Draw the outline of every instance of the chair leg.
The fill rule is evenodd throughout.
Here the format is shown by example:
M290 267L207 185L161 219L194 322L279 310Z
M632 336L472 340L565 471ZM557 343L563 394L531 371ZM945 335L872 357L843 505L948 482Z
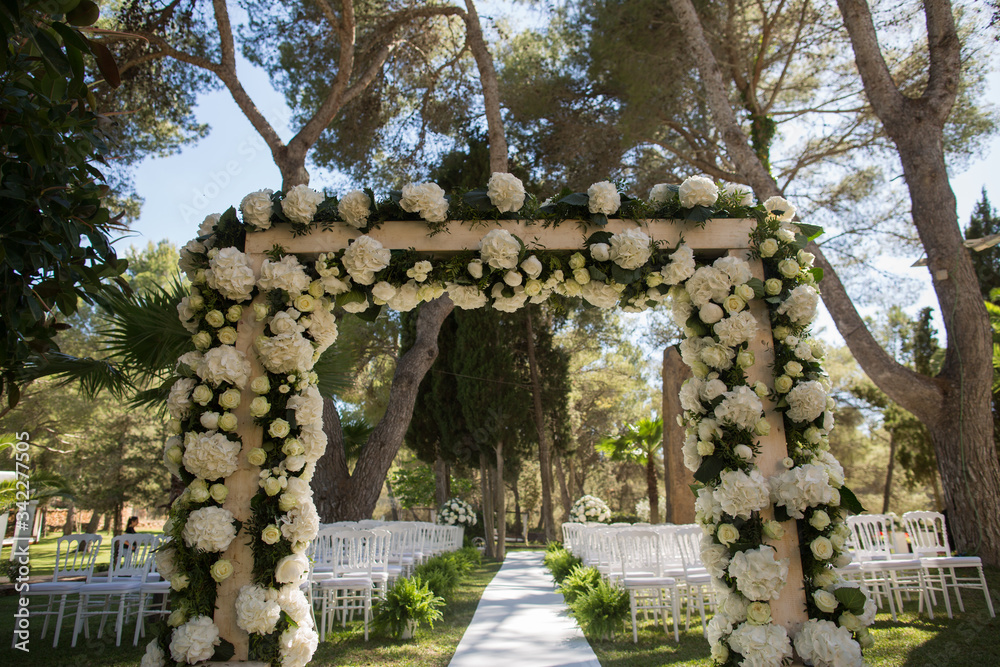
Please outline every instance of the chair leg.
M77 610L73 634L71 642L71 647L75 649L78 636L81 628L85 624L84 613L84 609L87 603L86 604L87 595L81 592L77 606Z
M950 568L950 572L954 586L956 598L958 602L959 610L964 613L964 605L961 593L961 588L958 583L958 579L954 568Z
M988 587L982 567L978 565L977 569L981 585L986 601L991 618L995 618L995 614L993 604L989 592Z
M68 594L63 594L60 598L54 635L53 644L53 649L57 646L61 631L61 628L68 596ZM45 618L45 625L48 624L49 615L47 614ZM52 596L50 596L49 606L51 606ZM45 631L43 627L42 637L44 638Z
M633 633L633 640L635 644L638 641L637 634L636 600L636 593L633 589L629 591L630 597L630 609Z
M43 627L40 639L44 639L46 634L50 617L52 613L52 606L54 599L54 595L49 595L44 618ZM63 602L65 601L66 595L60 596Z

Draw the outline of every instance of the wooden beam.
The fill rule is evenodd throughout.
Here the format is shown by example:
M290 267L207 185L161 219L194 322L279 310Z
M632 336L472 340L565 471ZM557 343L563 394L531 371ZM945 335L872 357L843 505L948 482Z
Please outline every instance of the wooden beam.
M577 221L564 221L558 226L543 227L541 221L509 220L500 221L450 221L441 232L432 235L429 227L420 221L388 221L367 234L387 247L394 249L412 249L422 252L448 253L477 248L482 237L491 230L502 228L519 237L530 248L557 250L581 249L585 239L597 231L620 232L637 226L657 241L663 241L672 246L677 244L681 238L695 250L747 249L749 232L755 225L754 219L713 219L700 228L696 223L674 220L650 220L636 221L611 219L606 227L583 226ZM282 224L264 231L246 234L246 253L265 253L280 244L287 253L316 253L340 250L361 235L360 231L338 221L331 230L314 229L305 235L295 236L290 226Z

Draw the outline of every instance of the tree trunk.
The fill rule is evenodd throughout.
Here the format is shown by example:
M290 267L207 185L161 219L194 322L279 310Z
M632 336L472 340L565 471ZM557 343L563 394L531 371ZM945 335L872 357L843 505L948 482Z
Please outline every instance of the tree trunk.
M891 496L897 441L895 433L891 433L889 442L890 448L886 474L885 484L883 496L882 513L886 515L889 511Z
M71 502L67 510L66 519L63 526L63 536L66 536L75 532L75 505Z
M567 485L566 475L562 463L562 459L558 454L553 457L555 465L556 476L559 483L561 501L563 512L562 521L568 519L572 503Z
M513 532L518 535L522 534L524 528L527 524L522 524L522 511L520 503L520 494L518 486L518 479L515 478L512 490L515 507L515 513Z
M352 474L348 469L339 418L334 402L328 398L324 403L324 430L328 438L327 452L319 460L313 483L316 506L321 518L325 522L368 519L375 508L388 471L400 447L409 424L420 382L438 354L437 335L444 320L455 306L446 295L421 306L417 321L415 343L398 361L385 414L370 434Z
M659 501L658 486L655 462L655 458L652 451L647 456L646 472L648 497L650 505L650 512L649 517L650 523L655 524L660 523L659 510Z
M103 525L101 528L101 532L108 532L111 527L111 514L106 512L103 516Z
M663 372L662 376L663 416L664 425L663 440L664 472L666 503L665 521L678 525L691 523L695 521L694 499L689 486L695 482L693 475L683 464L682 448L685 436L683 427L677 422L677 417L682 414L679 398L680 385L691 375L691 370L682 360L675 347L668 347L664 353Z
M553 541L555 537L555 531L552 502L552 470L549 446L544 425L540 377L535 349L532 319L533 308L530 304L525 310L525 315L527 350L531 380L534 418L538 439L542 497L541 514L546 542Z
M496 559L501 562L505 559L506 523L505 486L503 476L504 469L503 440L496 444L496 464L494 484L495 499L494 503L496 516L497 530Z
M100 514L95 510L93 510L91 516L85 527L85 533L96 533L99 525L100 518Z
M449 499L448 478L448 472L447 465L442 458L437 457L434 464L435 482L435 499L436 503L439 508Z
M494 527L494 494L492 490L492 478L485 451L481 447L480 452L480 470L482 501L486 552L486 556L490 558L496 558L496 545Z
M484 40L478 14L473 0L465 0L467 11L465 17L467 42L476 62L483 91L483 99L487 122L491 172L508 172L507 153L508 149L502 123L498 83L492 57Z

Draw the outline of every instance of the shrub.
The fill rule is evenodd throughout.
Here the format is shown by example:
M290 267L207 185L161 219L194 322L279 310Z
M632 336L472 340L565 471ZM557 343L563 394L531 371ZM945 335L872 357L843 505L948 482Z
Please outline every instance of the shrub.
M400 578L388 591L384 600L380 600L375 606L374 611L373 626L376 631L386 632L398 638L412 621L415 625L425 622L432 627L434 622L442 618L442 608L446 602L440 597L436 596L418 576L410 578Z
M587 633L599 639L611 639L616 631L622 628L630 613L630 606L629 595L625 589L619 586L610 584L602 579L593 588L579 596L571 606L578 621Z
M459 582L461 574L455 560L446 556L438 556L417 567L414 574L424 581L434 594L443 598L449 597Z
M546 552L558 551L564 548L563 543L558 541L550 541L546 546Z
M557 584L561 584L564 579L574 567L580 564L581 560L570 552L564 549L547 552L544 558L544 562L551 572Z
M472 568L480 566L483 560L483 555L479 550L471 546L467 546L453 553L456 557L461 559L468 563L470 572Z
M598 570L593 567L585 567L582 565L576 565L569 573L562 582L560 589L567 603L572 604L581 596L594 588L601 580L601 576Z

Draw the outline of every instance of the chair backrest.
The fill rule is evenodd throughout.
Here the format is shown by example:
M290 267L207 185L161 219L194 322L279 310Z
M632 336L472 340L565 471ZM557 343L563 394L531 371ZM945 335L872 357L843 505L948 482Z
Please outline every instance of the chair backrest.
M372 547L374 535L371 531L360 530L350 531L340 531L332 534L334 562L334 572L339 575L348 574L356 575L366 573L370 575L372 570Z
M638 573L657 576L661 575L663 570L661 560L660 537L656 531L632 528L614 531L614 538L617 544L617 555L619 559L623 576L627 577Z
M848 526L851 530L855 553L859 561L866 560L891 560L891 526L887 516L863 514L850 516L846 519Z
M56 561L53 576L53 581L68 578L85 577L88 582L91 578L102 540L101 536L97 534L73 534L58 538L56 546Z
M916 555L925 557L942 556L951 556L951 550L943 514L938 512L922 511L906 512L902 517L906 531L910 536L912 550Z
M701 568L701 541L703 533L702 529L696 525L677 526L671 533L673 545L675 545L685 572Z
M118 580L127 579L144 580L148 573L154 550L160 541L160 535L145 533L125 534L114 537L112 541L112 557L108 573L108 580Z
M391 554L392 537L392 533L384 528L373 528L370 532L371 534L369 548L373 572L377 571L379 572L388 573L388 567Z

